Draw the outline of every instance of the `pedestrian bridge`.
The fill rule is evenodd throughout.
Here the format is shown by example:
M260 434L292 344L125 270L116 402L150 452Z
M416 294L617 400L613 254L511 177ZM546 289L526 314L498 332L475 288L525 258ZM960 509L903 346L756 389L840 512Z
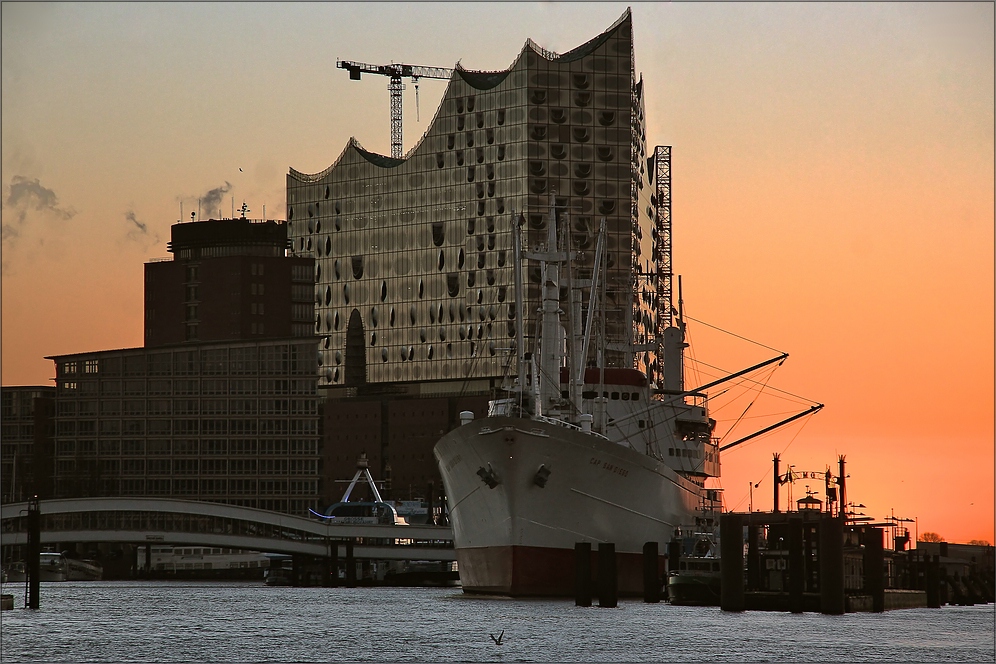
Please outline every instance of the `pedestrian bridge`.
M450 527L425 525L398 526L384 525L332 524L321 520L251 508L206 502L176 499L134 498L109 498L53 499L40 501L42 545L64 542L123 543L142 545L206 546L321 557L344 556L346 542L353 542L353 554L356 559L449 561L456 560ZM4 545L26 544L28 502L0 505L0 532Z

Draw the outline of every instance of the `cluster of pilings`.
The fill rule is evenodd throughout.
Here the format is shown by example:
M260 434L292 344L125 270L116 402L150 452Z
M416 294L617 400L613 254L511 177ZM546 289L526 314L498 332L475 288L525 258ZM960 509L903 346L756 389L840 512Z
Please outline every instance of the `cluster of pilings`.
M746 513L724 513L720 518L721 564L721 608L726 611L765 610L835 614L857 611L881 612L892 609L941 606L944 572L937 558L906 551L885 549L883 527L850 523L845 518L814 510L801 510L797 512ZM746 561L744 552L746 531Z
M618 603L618 593L615 548L614 543L598 543L597 572L597 579L593 590L592 585L592 574L591 565L592 553L591 542L577 542L575 546L575 602L577 606L592 607L592 594L597 594L599 606L611 608L616 607Z
M996 602L996 550L990 545L959 544L943 542L918 542L917 549L910 551L906 567L901 570L914 586L926 590L930 597L933 585L938 585L936 602L940 604L971 605Z
M615 543L597 543L596 574L592 575L592 544L588 542L577 542L575 546L575 606L592 607L593 597L597 597L599 607L615 608L618 603L618 582ZM662 598L662 586L666 578L666 572L662 579L659 566L659 542L646 542L643 547L643 601L647 603L659 603ZM674 556L668 559L676 561L680 555L673 545L669 545L669 551Z

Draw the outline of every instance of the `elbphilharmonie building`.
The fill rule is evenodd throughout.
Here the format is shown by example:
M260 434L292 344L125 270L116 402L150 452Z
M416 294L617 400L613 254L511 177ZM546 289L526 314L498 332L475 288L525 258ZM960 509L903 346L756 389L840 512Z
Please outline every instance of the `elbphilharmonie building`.
M631 14L628 9L611 28L563 55L548 52L529 40L509 68L498 71L472 71L456 66L427 133L400 159L372 153L352 138L337 159L321 173L307 174L291 169L287 177L287 217L293 255L315 257L315 331L319 345L319 387L332 388L377 383L498 379L515 371L510 352L515 338L512 224L522 223L524 249L538 248L546 240L552 208L562 232L561 250L568 244L575 253L574 278L591 278L598 227L605 218L607 241L604 348L607 366L634 366L657 374L657 357L652 344L659 326L655 253L657 249L652 155L647 152L642 80L635 72ZM541 279L538 263L523 262L525 344L529 350L534 342ZM588 293L584 288L580 300L587 309Z

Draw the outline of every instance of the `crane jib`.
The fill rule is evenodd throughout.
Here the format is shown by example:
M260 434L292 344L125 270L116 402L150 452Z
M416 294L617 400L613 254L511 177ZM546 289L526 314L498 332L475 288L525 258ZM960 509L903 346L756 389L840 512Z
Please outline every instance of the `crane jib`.
M396 77L447 79L452 77L453 69L447 68L395 63L383 65L377 65L348 61L337 61L337 68L349 70L351 79L358 80L361 73L368 73Z
M374 65L349 61L337 61L337 68L348 69L350 80L361 80L361 73L371 73L389 76L391 80L389 85L390 97L391 143L391 157L400 160L403 156L402 135L403 131L402 118L402 77L410 77L416 84L416 96L417 94L417 81L421 78L450 79L453 73L452 69L395 63L384 65Z

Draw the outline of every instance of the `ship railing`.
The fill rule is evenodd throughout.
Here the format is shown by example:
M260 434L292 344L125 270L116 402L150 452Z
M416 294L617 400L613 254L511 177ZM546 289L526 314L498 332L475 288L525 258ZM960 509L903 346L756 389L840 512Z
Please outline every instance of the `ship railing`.
M553 425L578 431L579 432L584 432L580 426L570 422L544 416L536 416L535 419ZM586 432L587 433L608 440L607 437L594 431Z

